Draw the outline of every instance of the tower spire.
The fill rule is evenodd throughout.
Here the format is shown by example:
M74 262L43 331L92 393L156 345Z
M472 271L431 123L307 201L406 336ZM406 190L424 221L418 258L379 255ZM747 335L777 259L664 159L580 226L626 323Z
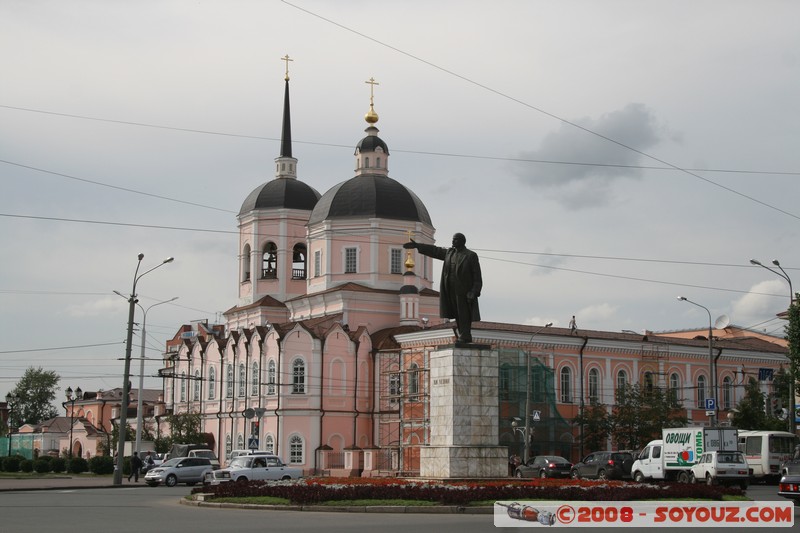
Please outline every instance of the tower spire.
M380 84L371 77L366 83L370 85L370 108L365 117L366 122L372 125L379 120L378 114L374 111L374 86Z
M289 62L294 60L287 55L280 59L285 62L285 91L284 98L283 119L281 137L280 155L276 160L276 178L283 178L296 179L296 166L297 160L293 158L292 153L291 128L290 111L289 84Z

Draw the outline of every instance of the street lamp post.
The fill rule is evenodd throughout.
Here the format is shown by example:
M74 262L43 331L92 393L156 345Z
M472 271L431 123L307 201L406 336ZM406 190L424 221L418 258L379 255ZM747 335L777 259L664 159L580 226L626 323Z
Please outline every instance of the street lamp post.
M11 436L13 428L12 423L12 412L14 408L20 400L20 397L17 393L13 394L9 392L5 397L7 406L8 414L8 452L7 456L11 457L11 450L12 436Z
M709 319L708 338L709 360L710 384L710 389L715 401L714 412L710 418L710 423L712 426L716 426L717 420L718 403L716 382L717 382L713 356L713 348L712 344L713 340L713 330L711 314L708 308L702 305L692 301L683 296L680 296L676 298L681 301L685 301L696 306L703 308L708 314Z
M530 360L531 354L526 353L527 372L526 375L526 394L525 417L525 424L524 428L525 436L525 440L523 454L523 460L526 465L529 459L530 437L530 394L531 390L530 383L531 378L530 373L531 369ZM553 325L551 321L535 331L531 336L528 342L530 343L540 332Z
M138 304L143 313L141 336L140 365L139 381L137 399L137 418L136 435L135 450L141 455L141 443L143 419L143 389L144 381L145 359L146 325L147 312L152 308L159 305L168 303L177 300L178 296L171 299L155 303L145 309L139 304Z
M790 355L790 369L789 392L789 411L788 415L789 425L789 431L794 434L796 431L795 413L796 409L795 394L795 385L796 361ZM794 296L791 279L782 267L777 259L772 261L773 265L777 266L780 270L779 272L763 264L755 259L751 259L749 263L764 268L786 280L789 286L789 308L793 304Z
M74 408L76 401L80 401L84 394L79 386L74 392L74 397L72 387L68 387L65 392L66 400L62 405L66 410L68 403L70 406L70 432L68 452L69 459L72 460L73 456L73 436L74 414Z
M129 311L126 344L126 351L124 367L124 374L119 420L119 426L116 465L114 472L113 485L122 485L122 472L124 452L124 447L126 435L127 413L130 389L130 382L129 384L132 347L133 325L134 320L135 306L137 302L136 287L139 280L143 276L165 264L172 262L175 258L171 257L166 259L161 263L141 274L138 273L144 254L139 252L138 257L138 261L133 281L132 290L128 299L129 305Z

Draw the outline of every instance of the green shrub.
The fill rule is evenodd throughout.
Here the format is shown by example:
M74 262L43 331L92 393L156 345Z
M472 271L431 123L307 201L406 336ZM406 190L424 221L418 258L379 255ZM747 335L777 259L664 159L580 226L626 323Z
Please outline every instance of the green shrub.
M52 472L60 473L65 471L66 465L66 459L59 457L54 457L51 461L51 468Z
M95 456L90 458L88 463L89 471L96 474L109 474L113 473L114 469L113 459L109 456Z
M23 459L20 463L20 469L22 472L29 473L33 471L33 461L28 459Z
M33 462L33 468L35 472L40 473L46 473L51 471L51 462L40 458L34 461Z
M88 471L88 463L85 458L79 457L75 457L68 461L67 465L69 473L80 474Z

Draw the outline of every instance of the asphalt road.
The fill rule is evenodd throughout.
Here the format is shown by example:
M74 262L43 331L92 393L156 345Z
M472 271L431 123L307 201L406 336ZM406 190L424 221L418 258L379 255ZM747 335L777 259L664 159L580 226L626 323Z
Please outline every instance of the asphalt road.
M130 484L122 487L58 488L47 490L8 491L0 493L0 532L80 531L153 533L168 532L179 533L273 531L313 531L319 533L349 533L361 531L378 531L382 533L442 533L453 530L463 533L484 532L496 529L492 515L369 513L343 512L312 512L209 508L178 504L181 498L189 494L190 488L183 486L172 488ZM775 494L776 486L754 485L747 492L756 501L785 501ZM795 511L795 530L800 530L800 506ZM767 531L767 528L746 528L748 532ZM544 527L537 524L523 524L529 527Z

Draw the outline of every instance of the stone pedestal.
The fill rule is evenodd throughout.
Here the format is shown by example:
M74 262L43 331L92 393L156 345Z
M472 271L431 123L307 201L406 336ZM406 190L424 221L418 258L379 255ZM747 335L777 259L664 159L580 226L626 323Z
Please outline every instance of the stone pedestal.
M487 478L508 477L508 450L506 446L498 446L498 433L499 401L498 396L499 372L497 352L485 345L443 347L430 354L430 445L420 449L420 476L431 478Z

